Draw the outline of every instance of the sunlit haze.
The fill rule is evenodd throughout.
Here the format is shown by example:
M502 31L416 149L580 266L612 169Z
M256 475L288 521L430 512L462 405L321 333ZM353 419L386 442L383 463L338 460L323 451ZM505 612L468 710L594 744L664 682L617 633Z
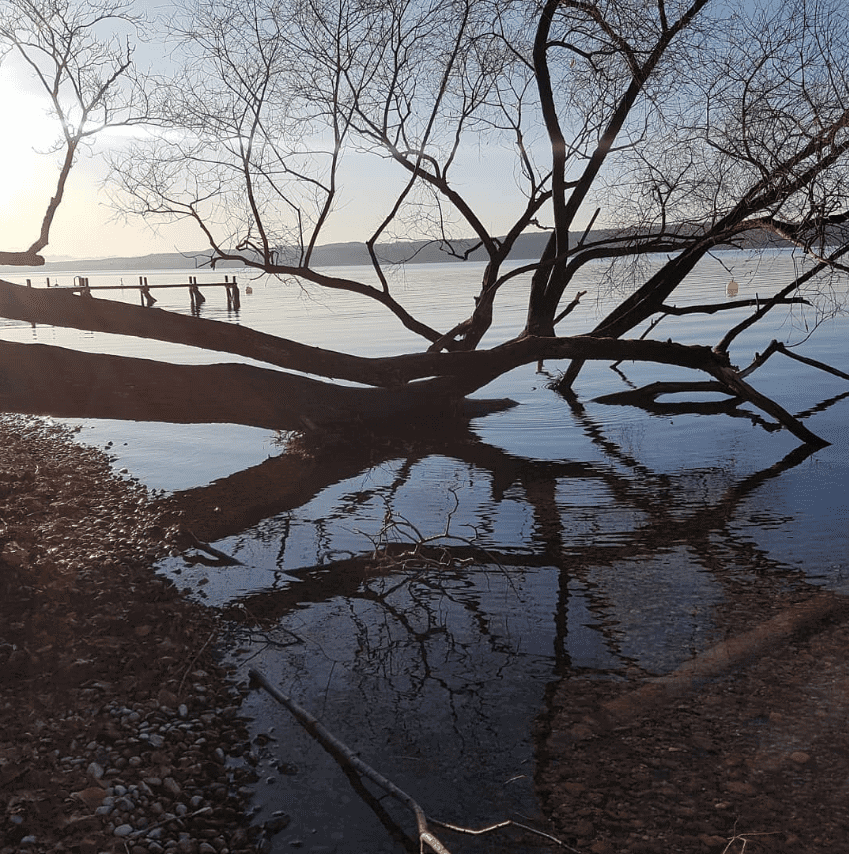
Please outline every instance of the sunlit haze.
M46 207L54 191L61 153L50 150L59 137L59 124L48 115L49 101L29 72L12 54L0 66L0 99L8 119L0 141L0 184L4 188L0 213L0 250L25 251L36 239ZM192 223L156 224L156 229L138 218L127 222L112 208L104 184L106 169L102 155L104 148L120 143L120 135L100 136L95 148L82 150L73 169L62 204L53 223L49 245L42 253L46 259L133 256L157 252L193 251L205 247L204 237ZM336 211L323 235L322 243L365 240L387 212L404 175L390 164L362 155L349 156ZM519 198L511 197L514 162L509 152L495 148L480 148L469 154L470 159L460 162L457 173L467 179L461 188L473 204L481 220L496 233L502 233L511 225ZM145 45L137 55L151 56L150 45Z

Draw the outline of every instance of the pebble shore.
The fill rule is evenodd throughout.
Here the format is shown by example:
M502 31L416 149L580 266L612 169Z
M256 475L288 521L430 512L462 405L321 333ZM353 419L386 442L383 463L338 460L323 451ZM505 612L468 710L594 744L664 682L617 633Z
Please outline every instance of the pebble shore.
M169 551L169 527L175 520L158 516L142 485L113 474L107 452L75 444L66 428L31 418L0 416L0 854L118 854L249 854L270 850L270 836L285 826L289 818L279 813L261 827L252 826L250 803L257 759L239 704L248 687L236 683L214 654L219 624L217 614L183 598L171 583L152 572L152 563Z

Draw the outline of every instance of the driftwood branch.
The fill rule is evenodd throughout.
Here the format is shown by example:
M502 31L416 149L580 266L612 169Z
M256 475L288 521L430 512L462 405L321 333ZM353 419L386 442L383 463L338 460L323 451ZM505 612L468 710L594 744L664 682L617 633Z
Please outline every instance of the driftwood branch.
M426 815L423 810L413 798L358 757L348 747L321 724L316 718L273 685L264 674L252 667L249 671L250 678L258 683L269 695L288 710L308 733L329 753L342 765L354 768L359 773L373 782L413 812L416 819L419 842L422 846L426 845L437 854L450 854L449 850L430 832Z
M429 824L436 824L459 833L478 835L491 832L512 825L541 836L571 851L568 847L553 836L510 820L501 821L480 829L473 829L429 819L423 809L412 797L357 756L352 750L333 734L315 717L272 684L262 672L252 668L248 670L250 678L259 685L274 699L288 710L308 733L344 768L351 769L370 780L411 811L416 819L418 838L421 852L425 851L425 846L436 854L452 854L430 829Z
M183 525L178 525L171 537L171 543L181 552L186 552L192 549L204 552L217 560L219 565L223 564L228 566L243 565L241 561L216 548L209 543L201 540L189 529Z

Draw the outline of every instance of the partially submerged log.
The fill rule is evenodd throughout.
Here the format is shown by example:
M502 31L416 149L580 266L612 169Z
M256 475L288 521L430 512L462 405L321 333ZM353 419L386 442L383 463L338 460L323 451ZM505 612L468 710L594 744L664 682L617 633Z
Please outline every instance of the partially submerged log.
M52 345L0 342L0 411L82 418L100 418L177 423L232 423L269 429L304 431L341 426L349 428L366 422L395 421L427 413L435 418L438 412L449 414L462 406L462 392L453 393L450 384L413 383L396 390L339 386L292 374L243 364L179 365L151 360L80 352Z
M0 316L31 322L159 340L247 357L291 371L392 389L425 378L453 378L458 383L453 395L463 397L503 373L521 365L544 359L637 359L704 370L707 363L725 364L728 358L714 354L709 348L656 341L586 337L544 338L529 336L483 351L413 353L387 357L361 357L313 347L238 325L107 300L84 299L70 291L27 288L0 280Z
M305 430L391 420L452 413L464 398L515 367L547 359L643 361L674 365L708 373L729 391L769 413L802 441L820 446L827 444L774 402L748 385L730 365L727 354L704 347L657 341L591 336L541 338L529 335L487 350L416 353L370 359L311 347L235 325L114 302L84 298L65 291L32 289L0 281L0 316L63 326L163 340L251 357L290 370L359 382L371 388L342 386L301 376L242 365L189 366L103 355L93 355L39 345L5 345L7 358L0 384L0 406L10 411L83 417L102 417L179 422L231 422L275 429Z
M704 382L657 382L642 387L609 394L595 398L595 402L612 405L628 405L637 406L652 411L663 411L663 404L659 404L657 398L664 395L685 393L690 394L719 393L729 395L727 387L716 381ZM719 403L725 405L729 402L727 398ZM672 407L677 404L667 404Z

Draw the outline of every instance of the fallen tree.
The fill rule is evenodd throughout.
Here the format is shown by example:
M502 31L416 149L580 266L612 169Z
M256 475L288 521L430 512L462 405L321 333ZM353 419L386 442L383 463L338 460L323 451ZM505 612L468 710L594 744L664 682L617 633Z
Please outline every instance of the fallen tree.
M348 429L354 424L453 412L465 397L516 366L549 360L570 362L557 387L568 395L585 361L627 359L680 366L706 374L730 396L756 406L807 444L825 444L776 402L759 393L730 361L729 350L742 331L783 306L810 306L816 322L839 309L849 247L849 77L849 19L837 0L767 1L732 10L718 0L583 3L579 0L418 2L404 4L235 2L186 3L168 19L163 39L178 44L186 65L169 78L150 82L145 106L150 132L112 152L116 202L126 215L161 221L188 219L209 244L212 263L233 262L325 292L344 291L378 303L423 341L423 352L369 359L297 343L236 326L59 292L0 284L0 314L21 320L159 339L260 360L278 371L232 365L191 367L9 346L3 398L5 407L178 421L223 420L286 429ZM379 243L399 230L405 238L431 240L455 259L481 253L486 265L471 315L444 330L418 317L395 295ZM699 263L716 249L755 245L789 246L809 261L763 297L678 307L671 300ZM364 242L372 262L370 282L316 267L313 254L340 210L348 155L356 150L401 176L395 194L371 199L372 225ZM495 143L512 149L519 195L502 186L510 213L499 236L486 223L467 173L469 152ZM736 318L714 346L625 338L640 326L695 312ZM590 269L599 270L595 285L621 294L611 313L583 335L558 336L556 328L578 305L586 287L564 306L564 296ZM527 323L518 337L486 350L479 347L498 310L498 295L529 276ZM523 237L541 228L549 235L539 258L518 267L507 262ZM237 406L221 390L236 384L245 391ZM499 187L503 176L492 170L486 179ZM6 39L22 40L7 26Z
M685 367L709 373L731 394L749 402L775 418L802 441L818 445L826 444L783 408L748 385L730 365L726 355L706 347L656 341L589 337L549 338L526 336L488 350L422 353L380 358L360 358L312 348L224 323L48 290L37 290L0 282L0 314L34 322L59 319L59 325L120 333L228 350L254 357L259 354L280 367L308 366L323 375L367 382L376 387L364 388L332 384L291 373L238 364L190 366L98 354L86 354L52 346L0 343L6 369L0 379L0 405L8 411L175 422L232 422L273 429L310 430L452 412L467 396L514 367L547 359L638 360ZM239 391L237 402L221 391L228 388Z

